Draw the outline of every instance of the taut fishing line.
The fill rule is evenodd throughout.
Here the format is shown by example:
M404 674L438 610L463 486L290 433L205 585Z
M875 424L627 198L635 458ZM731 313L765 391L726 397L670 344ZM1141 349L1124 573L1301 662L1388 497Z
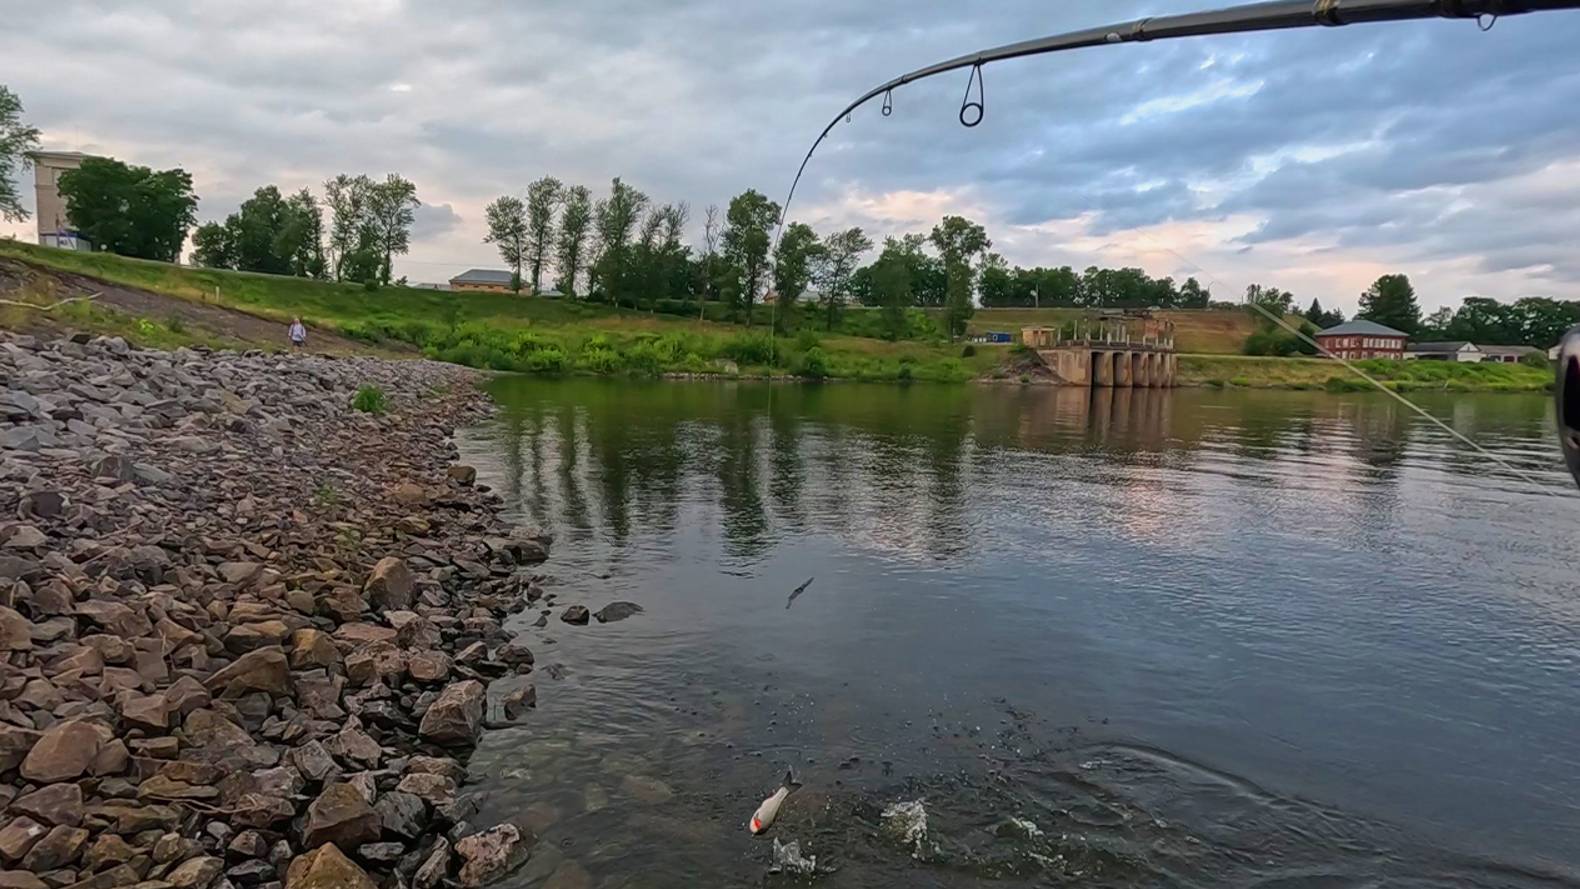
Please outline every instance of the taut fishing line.
M1275 0L1211 11L1150 18L1013 43L954 58L907 73L868 91L835 115L814 140L800 164L787 193L770 251L774 252L782 238L796 190L813 156L840 121L853 122L853 112L874 98L883 97L883 117L892 115L894 90L910 83L963 68L971 69L959 117L963 126L976 127L984 116L982 66L992 62L1098 46L1236 33L1440 18L1471 21L1486 33L1503 17L1545 11L1580 9L1580 0ZM1482 455L1551 496L1558 496L1534 475L1491 452L1345 359L1340 357L1262 306L1250 304L1265 317ZM776 354L778 295L771 309L770 333L771 367ZM1206 271L1177 252L1164 248L1215 281Z

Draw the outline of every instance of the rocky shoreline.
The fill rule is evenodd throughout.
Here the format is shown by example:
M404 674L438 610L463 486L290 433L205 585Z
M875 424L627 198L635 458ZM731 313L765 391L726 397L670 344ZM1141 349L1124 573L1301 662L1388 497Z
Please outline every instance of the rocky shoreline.
M452 430L489 412L474 371L439 363L283 354L137 350L116 338L80 336L48 343L0 332L0 888L160 889L480 886L509 872L530 854L531 832L519 824L479 825L464 791L465 761L487 723L516 720L533 704L532 653L502 629L507 616L544 597L534 566L548 558L547 536L503 524L497 497L476 484L473 469L455 464ZM363 386L377 386L388 400L387 414L362 413L351 406Z

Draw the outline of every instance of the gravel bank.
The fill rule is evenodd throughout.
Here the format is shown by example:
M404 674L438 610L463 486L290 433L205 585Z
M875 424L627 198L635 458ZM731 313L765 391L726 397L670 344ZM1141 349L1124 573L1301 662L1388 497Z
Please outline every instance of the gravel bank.
M438 363L271 354L141 351L114 337L41 342L0 332L0 889L55 887L334 887L483 885L524 862L534 838L519 824L476 825L462 785L467 757L487 722L517 720L532 703L531 653L501 630L505 617L543 596L534 567L548 556L545 536L501 524L497 497L475 486L471 468L453 464L452 428L487 414L472 371ZM373 416L350 407L363 385L378 385L388 397L388 413Z

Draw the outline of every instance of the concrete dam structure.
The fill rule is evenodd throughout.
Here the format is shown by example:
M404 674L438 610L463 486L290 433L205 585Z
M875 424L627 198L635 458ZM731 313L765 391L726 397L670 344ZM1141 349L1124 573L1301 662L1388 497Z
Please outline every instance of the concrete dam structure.
M1022 329L1022 343L1035 350L1059 382L1066 385L1107 388L1173 388L1177 377L1177 356L1175 352L1173 323L1148 318L1104 319L1078 321L1056 328L1037 327Z

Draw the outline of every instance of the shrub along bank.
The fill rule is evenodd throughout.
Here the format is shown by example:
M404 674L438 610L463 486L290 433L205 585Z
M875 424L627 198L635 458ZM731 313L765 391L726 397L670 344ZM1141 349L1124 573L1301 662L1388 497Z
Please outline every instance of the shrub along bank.
M1373 386L1333 360L1270 357L1182 355L1179 360L1179 384L1190 386L1301 389L1321 389L1334 392L1371 391ZM1435 361L1402 361L1374 359L1352 362L1361 370L1396 391L1436 390L1443 391L1545 391L1553 385L1552 371L1536 365L1491 363L1469 364Z

